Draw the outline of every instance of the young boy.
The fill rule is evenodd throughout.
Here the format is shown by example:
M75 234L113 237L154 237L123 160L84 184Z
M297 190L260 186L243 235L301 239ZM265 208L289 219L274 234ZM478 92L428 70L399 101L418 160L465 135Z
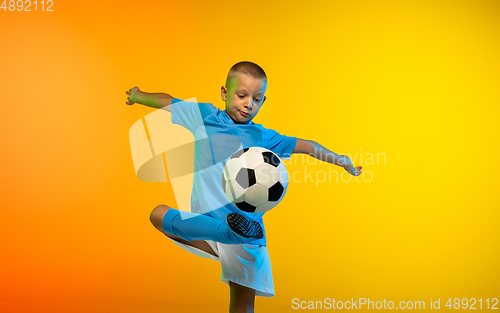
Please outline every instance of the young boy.
M191 212L181 212L165 205L159 205L151 213L150 218L153 226L181 247L195 254L221 261L222 274L220 279L230 285L230 312L253 312L255 296L274 296L274 288L262 217L264 213L256 214L241 211L228 202L222 189L221 178L224 165L231 155L238 150L255 146L263 147L272 151L282 158L288 158L294 153L307 154L320 160L340 166L355 177L361 174L361 166L354 168L350 159L346 156L337 155L314 141L285 136L252 121L266 100L267 76L261 67L254 63L244 61L236 64L231 68L226 80L226 85L221 87L221 98L227 104L223 112L209 103L185 102L164 93L145 93L135 87L126 92L129 96L127 105L138 103L155 108L161 108L171 112L172 122L180 125L191 131L195 138L195 169L191 202Z

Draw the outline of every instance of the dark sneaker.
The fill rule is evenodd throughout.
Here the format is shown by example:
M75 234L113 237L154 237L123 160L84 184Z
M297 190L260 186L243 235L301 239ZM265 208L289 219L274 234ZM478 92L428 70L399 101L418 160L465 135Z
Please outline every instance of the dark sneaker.
M259 223L255 221L251 221L246 218L242 215L237 213L231 213L227 215L226 220L229 227L235 234L242 238L244 242L249 242L248 238L263 239L263 232L261 227Z

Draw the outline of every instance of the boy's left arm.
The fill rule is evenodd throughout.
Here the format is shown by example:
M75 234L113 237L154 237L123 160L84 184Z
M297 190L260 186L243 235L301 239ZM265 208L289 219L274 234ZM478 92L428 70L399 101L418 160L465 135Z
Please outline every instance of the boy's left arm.
M320 160L343 167L347 172L354 176L359 176L361 173L362 166L354 167L349 157L345 155L339 155L327 149L321 145L314 141L297 138L297 142L295 147L293 153L302 154L306 154L316 158Z

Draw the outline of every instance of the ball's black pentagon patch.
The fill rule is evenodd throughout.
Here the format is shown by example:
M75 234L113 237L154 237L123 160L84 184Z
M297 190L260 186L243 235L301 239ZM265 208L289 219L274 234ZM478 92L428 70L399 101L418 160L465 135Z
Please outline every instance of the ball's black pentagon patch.
M268 189L268 201L277 201L282 196L284 189L284 188L280 182L278 181L272 186Z
M245 148L243 149L238 151L233 154L230 159L233 159L238 158L247 151L249 150L249 148Z
M275 167L278 167L281 162L279 158L274 154L271 152L267 151L262 153L263 158L265 163L267 163Z
M238 208L239 209L245 212L247 212L251 213L255 212L256 207L244 201L243 202L235 203L235 204Z
M253 169L243 168L241 168L238 172L238 173L235 179L238 184L244 189L246 189L256 183L255 173Z
M226 181L224 177L224 173L222 173L222 183L224 194L226 191Z

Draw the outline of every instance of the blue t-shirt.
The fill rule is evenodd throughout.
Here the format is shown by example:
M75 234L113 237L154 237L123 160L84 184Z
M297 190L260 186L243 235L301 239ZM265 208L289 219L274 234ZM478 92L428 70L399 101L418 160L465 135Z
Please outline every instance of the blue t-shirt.
M194 173L191 199L191 212L210 216L223 221L229 213L236 212L260 223L264 232L264 238L250 242L256 245L266 245L265 231L262 217L265 213L249 213L241 211L228 201L224 193L222 185L223 168L228 159L236 152L244 148L249 148L255 146L265 148L274 152L281 158L289 159L296 145L297 138L284 136L271 129L267 129L250 121L244 124L237 124L227 115L226 110L222 111L209 103L202 103L183 101L174 97L171 103L171 121L189 130L195 137Z

